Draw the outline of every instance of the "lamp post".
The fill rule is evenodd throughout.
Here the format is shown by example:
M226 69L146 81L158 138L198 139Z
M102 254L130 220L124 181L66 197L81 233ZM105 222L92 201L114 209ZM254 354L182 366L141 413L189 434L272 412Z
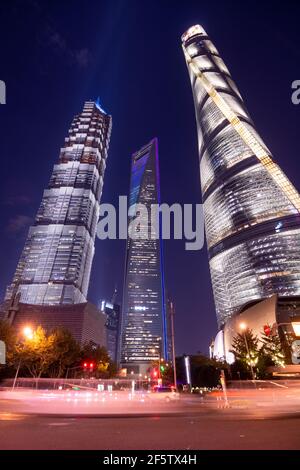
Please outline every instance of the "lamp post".
M29 326L27 326L23 328L22 333L25 339L30 340L32 340L34 335L32 328ZM20 357L14 380L12 389L14 390L18 376L22 360Z
M158 347L159 356L158 373L158 385L160 385L162 384L161 369L161 362L163 359L161 357L161 342L162 338L160 337L158 337L157 340L159 343L159 349Z
M240 326L240 331L241 329L244 338L247 354L248 354L250 363L250 368L253 382L255 379L255 377L252 365L252 361L251 359L250 352L246 335L247 325L244 323L242 323L238 326Z
M175 344L174 325L175 308L174 307L173 302L171 302L170 307L171 330L171 334L172 352L172 356L174 379L174 383L175 389L177 392L177 378L176 363Z

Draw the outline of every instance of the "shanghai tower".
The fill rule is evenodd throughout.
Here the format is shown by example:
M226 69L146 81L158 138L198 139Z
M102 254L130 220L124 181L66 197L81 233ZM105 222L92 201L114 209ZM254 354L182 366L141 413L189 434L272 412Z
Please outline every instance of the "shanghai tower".
M198 137L202 196L204 208L206 232L211 275L218 322L220 327L245 306L255 301L268 298L275 294L283 298L300 295L300 198L298 192L275 162L271 153L258 133L234 81L215 47L201 26L197 25L190 28L182 37L182 45L190 77L194 99Z
M59 162L55 164L48 186L44 191L42 201L33 224L30 228L12 283L7 289L5 300L9 301L19 293L21 303L35 305L55 305L78 304L86 301L94 250L94 246L106 161L111 129L111 117L105 113L97 102L89 101L84 104L82 112L74 118L63 146L60 151Z
M150 236L151 226L151 218L141 214L140 231L143 235L138 238L128 237L126 252L123 300L121 347L121 364L128 372L141 373L146 373L152 362L167 356L167 340L164 289L163 259L161 234L157 233L154 237ZM152 204L160 204L159 166L158 159L158 140L154 138L151 142L132 155L129 206L134 209L129 213L129 225L138 215L140 203L147 209L149 216ZM160 232L159 223L156 229Z

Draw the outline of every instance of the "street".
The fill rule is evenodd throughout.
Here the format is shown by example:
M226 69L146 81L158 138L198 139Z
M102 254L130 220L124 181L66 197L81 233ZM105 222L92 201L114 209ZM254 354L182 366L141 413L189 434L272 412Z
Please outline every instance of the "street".
M171 403L154 401L149 403L130 399L115 400L114 394L110 395L113 400L104 406L101 393L98 400L85 392L77 393L67 402L65 392L19 391L0 392L0 450L26 449L105 450L155 450L164 449L171 450L256 449L300 449L299 429L300 425L300 399L298 384L294 383L294 387L285 388L281 386L274 389L232 390L228 392L229 404L227 408L221 393L211 394L204 398L188 394Z
M299 449L300 445L299 429L300 423L300 412L296 415L282 415L282 417L264 419L260 417L255 418L228 410L197 412L192 416L185 416L114 418L69 418L8 415L0 414L0 446L1 450L30 449L68 449L72 450L79 449L87 450L92 449L122 450L153 449L183 450L196 449Z

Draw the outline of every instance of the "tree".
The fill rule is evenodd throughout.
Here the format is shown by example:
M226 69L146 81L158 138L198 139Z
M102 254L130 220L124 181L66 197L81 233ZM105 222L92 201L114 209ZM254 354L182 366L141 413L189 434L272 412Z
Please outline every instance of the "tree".
M95 375L102 378L110 376L110 365L113 365L112 361L111 361L106 348L102 346L96 345L92 342L89 342L84 345L81 350L81 359L84 360L94 361L96 366L95 371Z
M118 373L118 367L116 362L110 360L107 372L107 376L108 378L112 378L116 376Z
M282 349L282 345L281 340L278 334L272 332L272 328L268 325L266 325L263 332L261 333L260 342L261 345L259 351L258 360L256 365L257 377L263 379L271 378L272 374L267 371L270 366L285 366L285 355Z
M292 362L291 358L292 352L292 345L295 339L294 335L288 332L281 333L283 334L278 336L282 339L282 351L284 355L284 359L286 364L291 364Z
M174 370L172 364L173 363L167 362L161 364L161 373L163 380L164 383L173 385L174 383Z
M172 364L163 360L159 361L160 360L155 360L157 361L152 361L151 365L152 366L147 369L147 371L149 375L155 371L157 371L157 375L158 373L160 367L160 378L162 379L162 383L165 384L173 384L174 380L174 374ZM158 377L159 379L159 374Z
M284 366L285 364L284 360L285 356L282 349L282 345L281 340L278 334L266 334L264 330L261 336L261 341L262 345L260 349L260 355L265 356L273 363L270 365L280 366Z
M65 375L66 369L76 363L80 356L80 346L77 342L72 335L70 331L64 328L57 328L52 332L53 342L51 346L53 349L53 362L49 366L48 371L49 377L62 377Z
M230 365L230 368L231 378L235 380L241 380L252 379L252 377L248 366L246 362L241 361L237 359L234 363Z
M54 344L55 337L54 334L47 335L44 329L40 325L33 333L33 337L29 339L26 339L22 342L16 344L14 355L14 361L15 365L20 364L27 369L30 375L35 378L39 378L46 373L50 365L55 361Z
M228 366L222 362L217 361L209 358L202 354L195 355L189 356L190 358L191 379L193 387L215 387L219 384L220 374L221 369L227 370ZM186 384L186 370L184 362L184 357L176 357L177 384Z
M215 387L219 384L220 374L221 369L225 369L227 368L226 364L207 357L202 354L190 356L191 371L192 385L198 387Z
M243 366L247 366L248 372L252 366L253 370L256 366L259 358L259 349L258 345L259 341L257 336L253 334L252 330L248 329L242 334L238 333L233 339L231 353L232 351L235 356L237 362L236 367L240 364L242 373L244 368ZM239 372L238 367L236 372Z

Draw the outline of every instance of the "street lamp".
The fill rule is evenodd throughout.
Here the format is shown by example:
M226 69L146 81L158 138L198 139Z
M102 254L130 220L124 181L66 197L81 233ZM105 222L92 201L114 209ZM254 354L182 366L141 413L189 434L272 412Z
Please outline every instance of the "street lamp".
M33 338L33 331L31 327L29 326L27 326L23 328L23 336L28 340L32 340Z
M242 322L239 326L244 338L246 348L250 363L250 368L253 382L255 379L255 377L252 365L252 362L249 349L248 343L246 335L247 326L246 323Z
M31 340L33 339L34 335L32 328L29 326L27 326L23 328L22 333L25 339L30 341ZM18 376L21 364L21 358L20 358L16 372L16 374L14 380L12 389L14 390Z

